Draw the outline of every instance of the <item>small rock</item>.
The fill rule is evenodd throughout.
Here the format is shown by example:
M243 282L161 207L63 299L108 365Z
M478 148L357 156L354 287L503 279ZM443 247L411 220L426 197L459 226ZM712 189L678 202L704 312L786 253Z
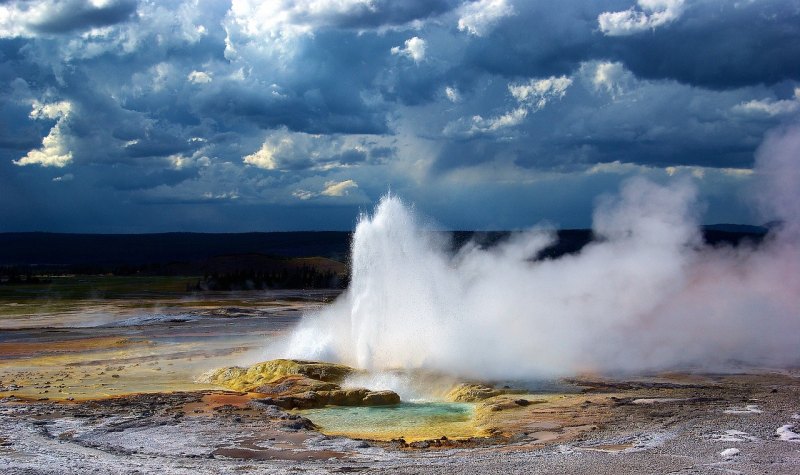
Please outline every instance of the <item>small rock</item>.
M738 456L741 453L739 449L733 448L729 448L724 450L719 454L719 455L724 458L730 458Z

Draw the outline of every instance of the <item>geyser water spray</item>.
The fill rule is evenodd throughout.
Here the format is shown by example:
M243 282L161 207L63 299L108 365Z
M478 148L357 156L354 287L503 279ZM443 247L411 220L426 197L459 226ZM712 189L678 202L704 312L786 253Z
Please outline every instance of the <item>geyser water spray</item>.
M783 365L800 363L800 245L797 206L800 190L797 168L800 155L800 128L773 133L757 153L757 173L771 183L763 194L773 216L784 221L758 247L714 248L703 245L697 225L695 188L686 180L662 186L639 178L625 183L618 196L601 200L593 215L593 230L597 239L578 253L548 260L533 260L537 253L553 242L555 234L543 228L515 234L506 241L487 249L470 242L455 253L440 234L427 231L413 211L395 196L383 197L371 216L363 216L357 226L352 245L351 286L335 303L304 319L288 341L288 357L337 361L374 371L393 369L420 369L481 378L542 378L588 371L625 372L692 367L719 370L729 368L732 363Z

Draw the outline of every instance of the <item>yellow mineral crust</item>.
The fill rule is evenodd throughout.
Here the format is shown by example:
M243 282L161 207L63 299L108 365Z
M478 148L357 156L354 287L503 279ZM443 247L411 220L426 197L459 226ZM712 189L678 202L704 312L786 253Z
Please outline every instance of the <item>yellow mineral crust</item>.
M322 382L338 384L348 375L357 370L344 365L331 363L284 359L277 359L256 364L248 368L236 367L223 368L206 373L202 378L200 382L215 384L233 390L245 392L265 392L258 389L285 377L299 375L318 382Z
M303 409L322 407L327 405L346 406L368 406L396 404L400 402L399 396L391 391L373 391L362 388L341 388L338 383L356 370L347 366L331 363L281 359L256 364L248 368L234 367L224 368L207 373L201 378L201 382L213 384L237 391L259 393L267 397L264 401L288 409L296 408Z

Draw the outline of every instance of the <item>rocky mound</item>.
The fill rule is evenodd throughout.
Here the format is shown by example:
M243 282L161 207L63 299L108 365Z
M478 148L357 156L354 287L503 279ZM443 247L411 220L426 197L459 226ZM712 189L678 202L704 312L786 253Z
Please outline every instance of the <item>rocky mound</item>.
M374 406L398 404L401 398L393 391L374 391L363 388L343 388L339 386L346 376L357 371L349 366L330 363L283 359L278 359L257 364L248 368L236 367L223 368L206 374L201 378L201 382L214 384L237 391L259 393L265 396L261 402L289 409L306 409L323 407L327 405L348 406Z
M452 402L476 402L484 400L506 393L507 391L495 388L489 385L473 383L462 383L456 385L446 394L445 399Z

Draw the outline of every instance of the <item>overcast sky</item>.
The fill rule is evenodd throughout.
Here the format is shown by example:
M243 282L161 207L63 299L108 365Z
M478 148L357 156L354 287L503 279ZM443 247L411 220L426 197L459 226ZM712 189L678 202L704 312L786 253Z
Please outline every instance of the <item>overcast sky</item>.
M351 229L360 210L367 210L390 189L442 227L453 229L517 229L545 221L563 227L588 227L597 195L615 191L623 179L639 175L658 181L688 179L698 183L706 222L758 223L750 204L753 154L767 131L800 117L800 0L587 0L583 1L449 0L235 0L230 2L211 0L11 0L0 4L0 231L43 230L77 232L240 231Z

